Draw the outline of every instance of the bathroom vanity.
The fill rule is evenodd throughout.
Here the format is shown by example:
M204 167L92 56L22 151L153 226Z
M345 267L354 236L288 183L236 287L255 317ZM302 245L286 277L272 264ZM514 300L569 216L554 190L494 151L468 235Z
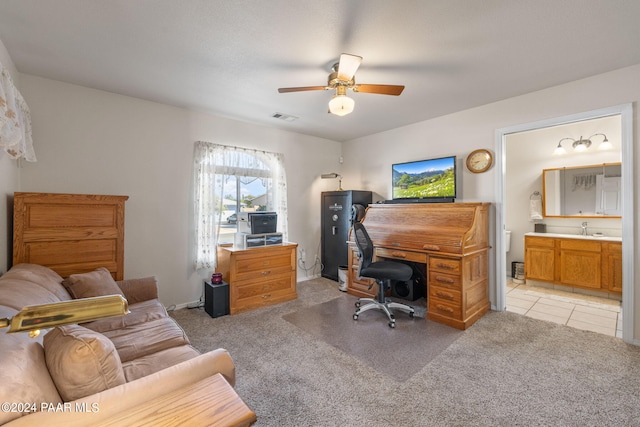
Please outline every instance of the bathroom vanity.
M579 235L529 232L525 234L525 278L531 280L554 283L577 288L588 289L618 295L622 293L622 237Z

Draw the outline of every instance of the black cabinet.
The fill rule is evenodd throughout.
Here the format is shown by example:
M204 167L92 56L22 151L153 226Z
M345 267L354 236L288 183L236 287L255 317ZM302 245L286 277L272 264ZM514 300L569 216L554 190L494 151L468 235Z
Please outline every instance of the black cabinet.
M322 276L333 280L338 281L338 266L347 266L348 260L348 248L347 243L351 221L351 205L358 204L366 208L372 201L372 193L369 191L348 190L344 191L322 192L321 210L321 248Z

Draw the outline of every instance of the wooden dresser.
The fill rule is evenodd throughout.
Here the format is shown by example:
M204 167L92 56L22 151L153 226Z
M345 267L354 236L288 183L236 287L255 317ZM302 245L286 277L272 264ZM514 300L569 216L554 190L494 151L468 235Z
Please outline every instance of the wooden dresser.
M262 307L279 303L297 298L296 283L297 279L296 258L297 243L286 243L279 245L242 249L232 246L219 245L217 250L218 264L217 269L223 276L223 280L229 283L229 308L232 315Z
M448 203L426 204L375 204L368 207L363 222L375 246L375 259L391 259L409 263L423 270L427 278L426 292L428 303L428 319L465 330L490 309L488 290L488 253L489 203ZM371 280L357 278L359 265L358 252L352 237L350 236L348 287L346 292L361 297L376 297L377 285L368 290Z

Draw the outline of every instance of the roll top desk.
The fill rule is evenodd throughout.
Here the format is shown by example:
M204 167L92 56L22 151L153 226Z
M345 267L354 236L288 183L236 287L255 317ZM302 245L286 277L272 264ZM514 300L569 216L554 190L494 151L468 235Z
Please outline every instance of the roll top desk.
M466 329L490 309L488 281L489 235L489 203L411 203L407 204L373 204L368 207L363 222L375 246L375 259L386 259L409 263L423 270L426 277L426 292L428 304L427 318L460 329ZM349 243L349 268L347 293L361 297L376 297L377 285L371 279L358 278L359 259L355 242L350 234Z

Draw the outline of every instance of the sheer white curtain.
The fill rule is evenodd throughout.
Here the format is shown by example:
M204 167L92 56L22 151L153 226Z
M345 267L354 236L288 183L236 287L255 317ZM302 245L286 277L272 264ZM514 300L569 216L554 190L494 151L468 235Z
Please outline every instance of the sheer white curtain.
M216 264L216 247L220 234L220 225L223 219L223 207L225 177L234 176L238 179L249 177L262 179L266 189L267 209L278 213L278 231L283 233L283 240L287 242L287 197L286 176L282 154L199 141L195 143L194 158L194 185L196 248L195 265L197 269L213 269Z
M24 159L30 162L36 162L36 157L33 147L30 110L22 96L15 86L7 69L0 63L0 145L11 159Z

